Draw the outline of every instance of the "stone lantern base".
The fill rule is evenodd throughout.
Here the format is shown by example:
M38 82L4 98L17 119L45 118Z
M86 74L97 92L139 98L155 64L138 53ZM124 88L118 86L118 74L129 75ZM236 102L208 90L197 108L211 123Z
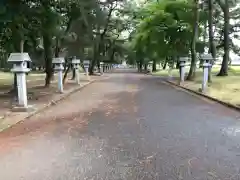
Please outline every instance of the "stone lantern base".
M34 106L30 105L29 105L26 107L21 106L17 105L13 105L11 111L14 112L32 112L36 110L36 108Z

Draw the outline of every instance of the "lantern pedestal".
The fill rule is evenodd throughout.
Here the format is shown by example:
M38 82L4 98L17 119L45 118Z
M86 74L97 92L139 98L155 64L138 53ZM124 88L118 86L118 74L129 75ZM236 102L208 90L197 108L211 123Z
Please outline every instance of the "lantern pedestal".
M76 74L76 75L75 79L78 85L79 84L80 86L80 77L79 70L80 60L75 58L72 60L73 69L74 67Z
M64 58L53 58L52 64L53 62L54 66L54 70L58 72L58 91L61 93L63 93L63 69L64 71L63 63L65 62Z
M90 81L89 72L90 61L88 60L84 60L84 62L83 63L86 74L87 80Z
M179 67L180 65L180 84L184 83L185 79L185 65L188 60L188 57L180 57L179 62L180 62Z

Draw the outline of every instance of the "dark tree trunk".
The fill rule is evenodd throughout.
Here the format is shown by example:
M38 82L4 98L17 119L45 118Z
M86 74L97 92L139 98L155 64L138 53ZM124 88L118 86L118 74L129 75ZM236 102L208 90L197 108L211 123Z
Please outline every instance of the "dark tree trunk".
M74 80L76 76L76 69L72 68L72 76L71 80Z
M230 22L229 23L230 19L229 4L228 0L225 0L224 8L222 8L224 13L224 54L221 67L220 72L219 71L218 76L227 76L228 74L228 67L229 55L229 51L230 47L229 49L230 40L229 36Z
M94 58L91 62L89 69L89 75L93 75L94 73L94 68L96 64L96 60Z
M59 40L60 39L56 38L56 45L54 55L55 53L55 57L59 57L60 53L60 47Z
M64 73L66 71L67 67L67 63L64 63Z
M213 0L208 0L208 12L209 10L208 21L209 27L208 31L209 35L209 51L212 55L214 61L216 58L216 49L214 41L213 23ZM213 60L212 62L209 63L211 63L211 67L209 67L208 80L210 82L212 82L211 73L211 68L213 64Z
M94 67L99 64L98 63L97 61L99 60L97 60L98 54L99 53L97 47L98 47L95 43L94 47L94 51L93 58L90 65L89 70L89 75L93 75L94 73Z
M140 62L137 62L137 67L139 73L140 71Z
M67 77L69 71L70 71L71 66L70 63L67 67L63 77L63 85L66 81Z
M142 72L143 62L144 61L140 60L139 65L139 72Z
M113 49L111 54L110 59L113 63L114 61L115 49Z
M180 66L180 62L178 60L176 63L176 69L181 69L179 68Z
M162 65L163 70L166 70L168 63L168 57L165 57L164 61L161 63L161 67Z
M164 62L162 66L163 70L165 70L167 66L168 62L168 58L166 57Z
M45 59L45 71L46 75L45 82L45 87L49 87L50 85L53 74L52 61L52 39L50 35L46 33L43 36L44 53Z
M156 64L156 60L154 59L153 61L152 72L156 72L157 71Z
M187 80L193 80L195 79L196 71L196 64L197 60L196 53L196 42L198 38L199 19L199 4L198 0L195 0L195 5L194 9L195 15L194 14L195 18L194 30L193 35L191 43L191 63L189 72L187 78Z
M144 64L144 71L147 71L147 64Z

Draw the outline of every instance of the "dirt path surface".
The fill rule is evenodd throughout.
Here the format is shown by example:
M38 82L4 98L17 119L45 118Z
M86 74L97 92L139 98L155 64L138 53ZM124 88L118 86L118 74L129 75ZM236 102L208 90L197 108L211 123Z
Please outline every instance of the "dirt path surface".
M233 180L240 180L240 113L235 112L214 103L207 102L175 89L162 83L157 78L131 73L115 73L108 79L97 82L72 95L61 103L51 107L44 112L31 118L23 123L16 125L0 134L0 180L156 180L206 180L210 179Z

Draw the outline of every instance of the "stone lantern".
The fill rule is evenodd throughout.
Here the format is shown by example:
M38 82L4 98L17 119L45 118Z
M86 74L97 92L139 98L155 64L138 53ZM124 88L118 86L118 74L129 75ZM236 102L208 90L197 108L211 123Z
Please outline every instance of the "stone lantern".
M18 101L18 106L15 108L21 109L24 111L28 109L27 95L26 80L26 72L27 74L30 70L31 69L27 68L27 63L31 61L31 60L28 53L11 53L8 59L8 62L13 64L13 69L12 67L11 72L16 73L17 79L17 83Z
M77 84L80 84L80 76L79 71L80 59L76 59L76 58L75 56L72 60L72 62L71 62L73 67L75 70L76 76L76 80Z
M100 72L101 74L105 71L103 69L104 67L104 63L102 62L100 62Z
M53 62L54 66L54 70L58 73L58 91L61 93L63 93L63 72L64 68L63 65L65 61L66 60L62 57L57 57L59 58L53 58L52 64Z
M203 61L203 75L202 88L202 92L205 92L206 90L207 85L208 81L208 78L209 68L211 68L211 63L213 59L212 55L210 54L206 54L208 53L200 55L200 57Z
M187 62L189 58L187 57L180 57L179 59L180 65L179 63L180 69L180 83L183 83L185 78L185 68L186 62Z
M89 73L90 61L88 60L84 60L83 65L84 65L85 73L86 71L87 80L91 80L89 78Z
M152 73L153 63L153 61L149 61L151 62L148 62L149 70L150 73Z

